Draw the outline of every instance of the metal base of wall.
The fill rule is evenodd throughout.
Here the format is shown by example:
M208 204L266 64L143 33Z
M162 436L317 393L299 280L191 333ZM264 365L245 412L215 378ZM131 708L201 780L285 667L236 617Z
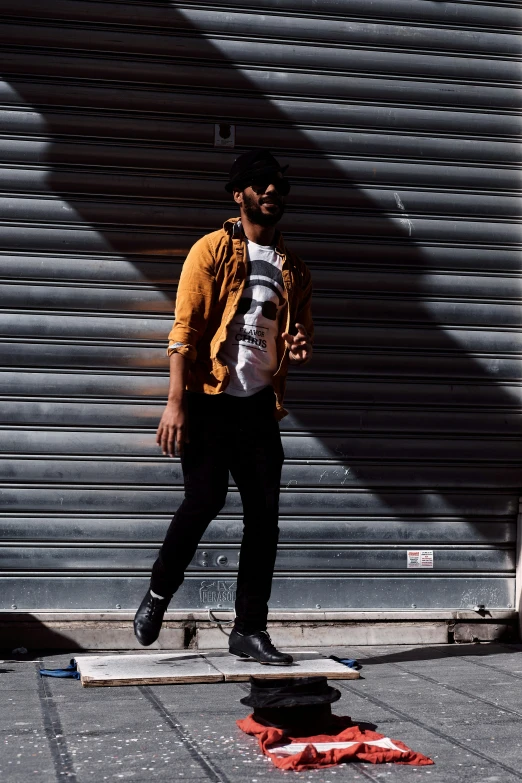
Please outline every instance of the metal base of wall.
M346 647L363 645L426 644L512 640L518 637L518 613L505 611L492 612L483 618L476 612L449 612L347 612L323 613L319 612L273 613L269 620L269 630L275 643L283 647ZM34 614L14 612L0 614L0 630L1 648L8 651L23 647L29 651L44 650L143 650L134 637L132 625L133 615L127 612L101 613L42 613ZM186 613L173 612L167 614L159 640L147 649L177 650L182 649L226 649L233 616L228 611L210 616L205 612Z

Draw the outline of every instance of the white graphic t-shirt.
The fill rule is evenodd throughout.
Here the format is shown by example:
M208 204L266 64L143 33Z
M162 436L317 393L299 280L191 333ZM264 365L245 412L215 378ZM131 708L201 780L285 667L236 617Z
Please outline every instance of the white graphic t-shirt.
M282 260L273 246L261 246L247 239L248 253L245 287L234 318L228 328L226 340L219 353L219 357L227 364L230 372L230 381L224 393L236 396L249 396L272 384L272 377L277 368L276 339L279 327L279 316L287 299L282 276Z

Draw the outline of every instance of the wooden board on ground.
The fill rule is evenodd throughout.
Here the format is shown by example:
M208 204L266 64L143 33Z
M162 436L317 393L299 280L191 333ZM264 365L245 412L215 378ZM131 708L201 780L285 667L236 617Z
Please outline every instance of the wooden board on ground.
M151 685L181 683L223 682L225 676L218 670L201 654L191 652L124 655L81 655L74 657L81 676L81 684L85 687L137 685Z
M281 666L263 665L251 660L243 660L231 655L218 656L207 654L206 659L218 670L224 675L225 681L232 682L248 681L251 675L265 679L272 679L284 677L326 676L330 679L358 679L360 676L359 672L324 656L317 653L291 652L294 658L294 663L289 666Z
M289 666L277 666L263 665L256 662L237 658L227 653L208 654L186 651L186 652L101 655L79 655L75 659L81 678L81 684L85 687L174 684L180 683L229 682L248 681L251 675L267 679L290 677L322 675L332 679L356 679L360 676L358 672L328 658L317 652L290 651L294 658L294 663Z

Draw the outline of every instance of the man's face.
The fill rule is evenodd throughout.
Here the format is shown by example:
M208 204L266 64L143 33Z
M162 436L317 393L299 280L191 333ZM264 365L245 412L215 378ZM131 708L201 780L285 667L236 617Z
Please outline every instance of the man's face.
M280 194L277 189L277 179L274 175L274 182L269 183L261 182L250 185L243 190L234 192L234 198L239 205L246 216L252 223L263 226L271 226L276 224L280 220L284 213L285 205L285 197Z

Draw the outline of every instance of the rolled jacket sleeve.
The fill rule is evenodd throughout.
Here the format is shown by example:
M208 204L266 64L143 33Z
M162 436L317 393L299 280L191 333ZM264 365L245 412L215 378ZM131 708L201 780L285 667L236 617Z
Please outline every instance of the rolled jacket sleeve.
M192 247L183 265L178 286L175 307L175 314L173 326L169 334L169 344L167 350L169 356L176 352L186 357L191 363L196 360L198 344L207 327L214 295L215 279L215 259L212 245L206 235Z

